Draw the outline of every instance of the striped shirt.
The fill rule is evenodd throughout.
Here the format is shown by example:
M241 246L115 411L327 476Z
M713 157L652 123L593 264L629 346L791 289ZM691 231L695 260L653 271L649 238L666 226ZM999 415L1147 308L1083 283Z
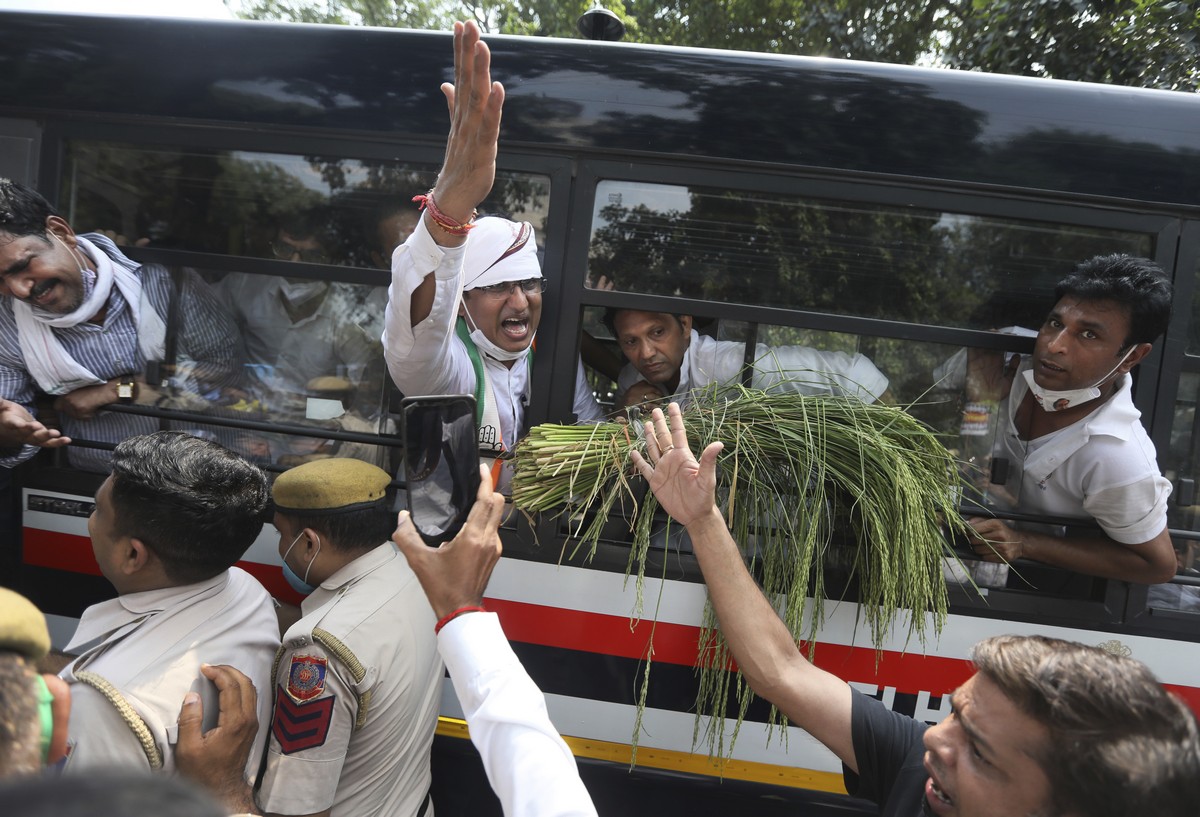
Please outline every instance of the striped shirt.
M196 376L183 385L186 390L198 394L233 384L240 371L238 336L230 318L207 285L193 270L182 270L178 275L180 291L176 348L176 363L190 365ZM114 285L102 326L87 322L52 330L67 353L97 376L106 380L121 376L143 377L147 365L137 344L137 328L126 300ZM21 353L11 298L0 298L0 396L19 403L35 413L34 400L37 388ZM74 439L116 443L130 436L159 431L159 419L99 411L91 420L80 421L61 414L61 431ZM170 329L169 304L175 288L170 271L162 265L146 264L137 269L146 297ZM86 470L104 473L109 470L110 452L71 446L69 452L71 465ZM101 234L82 235L111 257L125 259L113 243ZM36 454L38 447L25 445L18 454L0 460L0 467L12 467Z

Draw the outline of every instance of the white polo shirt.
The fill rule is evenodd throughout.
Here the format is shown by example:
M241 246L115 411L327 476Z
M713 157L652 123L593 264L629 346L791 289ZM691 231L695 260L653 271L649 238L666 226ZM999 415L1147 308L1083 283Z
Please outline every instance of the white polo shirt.
M1155 448L1140 421L1140 414L1131 400L1132 377L1127 374L1118 379L1116 393L1090 414L1067 427L1034 440L1021 441L1013 419L1029 387L1021 373L1033 364L1027 357L1017 371L1000 424L994 455L1008 459L1009 473L1004 487L1017 501L1016 507L1022 512L1069 518L1095 520L1109 537L1124 544L1137 544L1148 541L1160 533L1167 524L1167 501L1172 487L1159 471Z

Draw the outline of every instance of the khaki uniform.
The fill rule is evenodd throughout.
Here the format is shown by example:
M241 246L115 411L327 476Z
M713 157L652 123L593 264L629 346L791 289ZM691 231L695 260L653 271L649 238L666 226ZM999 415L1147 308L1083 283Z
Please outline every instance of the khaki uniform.
M201 663L232 665L246 674L259 690L269 688L271 663L278 645L278 624L271 598L255 578L235 566L209 580L189 585L124 595L86 609L67 651L79 655L60 675L72 686L68 739L70 750L66 771L113 765L148 770L174 768L172 746L176 741L178 716L187 691L200 692L205 711L205 726L215 725L217 706L216 688L199 672ZM256 773L270 717L270 700L264 696L258 701L259 732L247 770L248 776Z
M267 685L274 712L264 775L255 797L263 813L308 814L332 808L333 817L417 816L431 784L429 754L436 723L444 670L433 631L435 617L415 575L389 542L359 557L322 583L302 604L303 617L286 632L272 687Z

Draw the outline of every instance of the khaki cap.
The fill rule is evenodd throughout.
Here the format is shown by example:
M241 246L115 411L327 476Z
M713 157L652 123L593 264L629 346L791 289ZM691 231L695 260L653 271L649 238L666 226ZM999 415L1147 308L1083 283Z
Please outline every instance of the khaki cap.
M276 511L301 515L349 512L383 501L391 481L390 475L375 465L353 458L330 458L309 462L286 471L275 480L272 491Z
M0 588L0 650L15 652L35 661L48 653L51 642L44 615L36 606L20 594L4 588Z

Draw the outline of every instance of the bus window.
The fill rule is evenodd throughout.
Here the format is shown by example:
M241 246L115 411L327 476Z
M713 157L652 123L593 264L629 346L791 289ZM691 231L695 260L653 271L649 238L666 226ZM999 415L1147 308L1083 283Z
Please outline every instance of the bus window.
M1200 430L1197 426L1200 416L1197 410L1197 403L1200 398L1200 372L1186 372L1180 376L1169 446L1164 450L1157 451L1164 475L1174 484L1175 492L1169 505L1169 523L1171 527L1194 531L1200 530L1200 501L1196 496L1195 484L1197 459L1200 455Z
M611 281L617 290L985 330L1012 325L1038 326L1050 304L1055 282L1078 261L1102 253L1152 254L1152 240L1147 234L1011 220L858 202L816 201L799 196L605 179L596 186L587 285L597 287Z
M411 197L430 188L437 168L413 164L293 154L136 145L70 139L66 144L60 207L77 232L104 231L128 247L172 251L251 259L241 270L236 260L178 273L196 279L233 327L222 332L238 346L234 373L216 382L199 380L183 349L168 343L174 354L162 374L168 400L155 398L154 409L193 414L188 421L143 417L122 419L152 428L161 423L205 433L262 465L285 468L319 456L352 456L391 468L389 448L370 443L371 435L395 433L394 390L387 376L380 341L389 280L387 273L352 274L336 268L390 269L391 252L414 228L420 212ZM533 221L543 241L549 189L546 176L502 172L483 210ZM201 423L198 417L221 418L220 428Z
M436 178L437 166L397 162L234 150L146 146L69 139L66 143L60 204L69 222L83 229L111 230L125 236L130 244L146 238L152 247L268 259L293 260L295 242L281 236L303 231L317 245L302 247L298 261L377 269L390 269L390 253L414 227L417 209L411 198L427 190ZM537 228L544 228L550 181L544 176L520 173L499 173L491 196L479 210L532 221Z

